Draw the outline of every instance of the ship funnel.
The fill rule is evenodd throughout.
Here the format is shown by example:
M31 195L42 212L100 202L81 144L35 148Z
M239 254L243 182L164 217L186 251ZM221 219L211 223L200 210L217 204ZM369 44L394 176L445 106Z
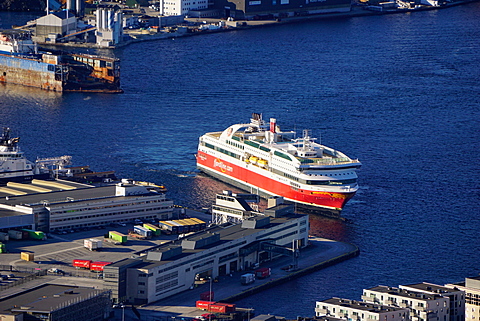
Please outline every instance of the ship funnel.
M276 119L274 118L270 118L270 131L273 133L277 132L276 131Z

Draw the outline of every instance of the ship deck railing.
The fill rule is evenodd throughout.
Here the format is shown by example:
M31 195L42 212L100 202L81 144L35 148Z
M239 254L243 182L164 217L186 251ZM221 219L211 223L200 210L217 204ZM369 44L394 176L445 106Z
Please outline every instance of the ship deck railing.
M358 159L353 160L347 157L319 158L302 158L296 157L300 161L301 165L333 165L344 164L359 163Z

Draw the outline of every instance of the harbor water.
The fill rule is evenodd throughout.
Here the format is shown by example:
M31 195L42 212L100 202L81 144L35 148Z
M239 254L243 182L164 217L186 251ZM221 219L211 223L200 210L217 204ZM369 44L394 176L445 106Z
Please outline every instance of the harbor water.
M197 173L194 156L199 136L208 131L221 130L234 123L247 122L252 112L263 113L265 118L275 117L282 129L310 130L323 143L361 160L363 166L359 173L360 190L344 209L345 221L311 215L311 234L356 244L362 251L358 257L282 285L238 302L238 306L256 308L257 312L293 317L314 315L315 301L334 296L359 300L363 289L381 284L391 286L425 281L440 284L460 281L480 273L480 183L479 121L480 99L480 6L478 2L442 10L364 17L327 19L302 23L134 44L111 52L99 51L91 53L114 55L121 59L123 94L60 94L12 85L0 85L0 125L11 127L13 136L20 136L20 143L28 158L72 155L75 165L89 165L97 171L115 170L118 176L165 184L170 198L179 205L200 209L211 206L216 192L234 188ZM2 12L0 21L4 28L14 16Z

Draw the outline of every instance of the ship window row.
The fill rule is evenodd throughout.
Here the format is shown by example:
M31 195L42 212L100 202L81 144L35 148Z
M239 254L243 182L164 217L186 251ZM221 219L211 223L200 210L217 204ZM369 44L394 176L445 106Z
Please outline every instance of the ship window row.
M11 158L21 158L24 156L20 154L0 154L0 157Z
M244 146L237 143L233 142L229 140L227 140L227 144L229 144L235 147L243 150L244 148Z
M353 172L347 172L349 173L344 173L328 174L307 174L310 176L314 175L315 176L335 176L348 175L352 175L355 173Z
M292 161L292 160L289 155L286 154L278 151L276 151L275 150L274 155L281 157L290 161Z
M234 158L240 159L240 156L234 153L227 150L223 149L219 147L217 147L216 150L224 154Z
M347 185L356 183L358 181L355 179L349 179L347 180L335 180L319 181L315 181L307 180L304 182L308 185Z

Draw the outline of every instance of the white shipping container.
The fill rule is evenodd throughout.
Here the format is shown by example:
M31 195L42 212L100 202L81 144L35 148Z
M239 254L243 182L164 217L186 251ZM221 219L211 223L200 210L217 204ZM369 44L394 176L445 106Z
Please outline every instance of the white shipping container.
M85 247L91 251L101 249L103 244L102 241L103 240L93 239L85 239L84 242L84 247Z

